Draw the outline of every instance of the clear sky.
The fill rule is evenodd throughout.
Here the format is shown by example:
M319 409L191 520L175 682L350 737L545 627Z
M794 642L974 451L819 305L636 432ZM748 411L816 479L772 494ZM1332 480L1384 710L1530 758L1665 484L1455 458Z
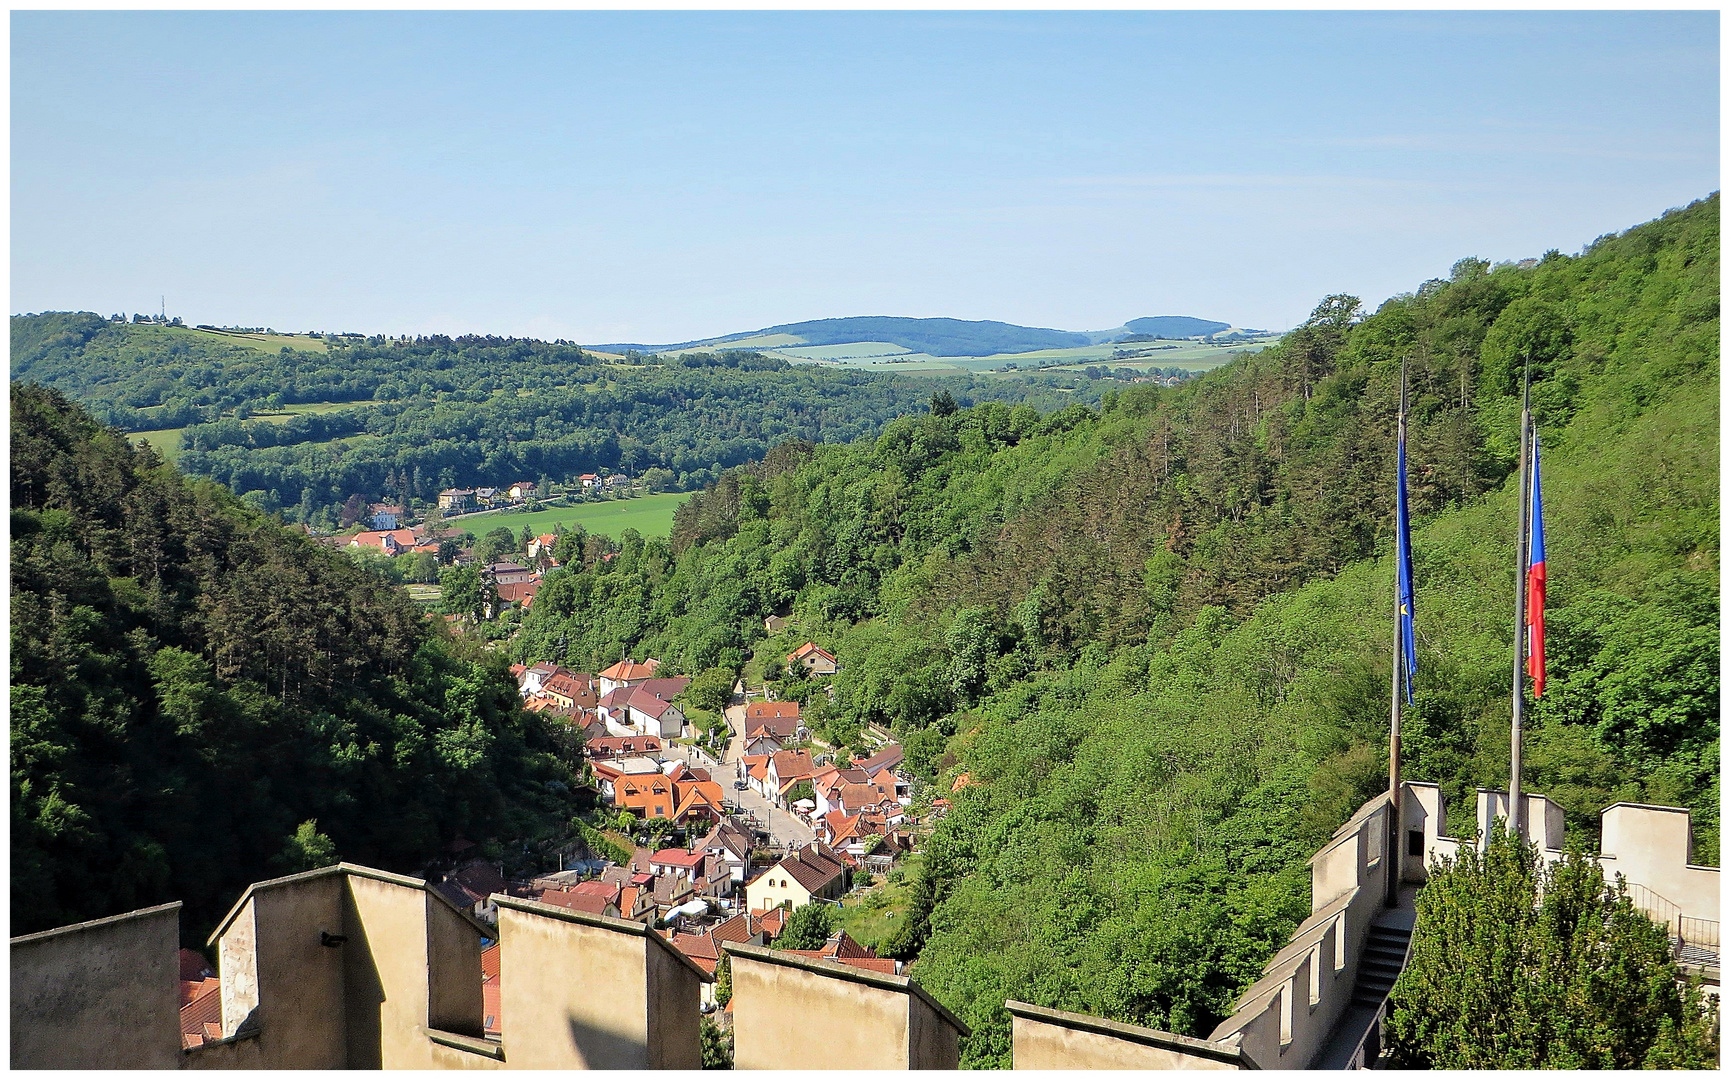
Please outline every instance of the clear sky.
M12 310L155 311L159 296L190 322L369 332L489 332L598 342L674 342L809 318L874 314L984 318L1069 329L1104 329L1142 315L1187 314L1256 327L1289 328L1329 292L1354 292L1372 307L1471 256L1499 260L1570 251L1719 187L1718 13L166 13L16 13L12 14Z

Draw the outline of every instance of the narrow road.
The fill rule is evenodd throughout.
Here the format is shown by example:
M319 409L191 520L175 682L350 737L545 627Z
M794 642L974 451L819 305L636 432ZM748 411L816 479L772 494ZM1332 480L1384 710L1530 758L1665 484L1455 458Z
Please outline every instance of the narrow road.
M725 761L717 765L712 758L694 748L674 745L667 748L693 766L710 769L714 780L722 785L727 798L744 812L755 817L758 827L770 832L770 847L803 846L817 839L812 830L788 812L775 807L751 788L736 789L733 782L741 776L739 760L742 755L744 710L742 706L727 706L725 714L736 734L728 743Z

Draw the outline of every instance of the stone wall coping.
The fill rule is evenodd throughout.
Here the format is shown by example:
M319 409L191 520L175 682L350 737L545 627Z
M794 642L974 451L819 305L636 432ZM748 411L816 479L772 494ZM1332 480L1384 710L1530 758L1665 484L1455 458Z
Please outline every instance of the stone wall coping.
M1011 999L1005 1001L1005 1008L1013 1015L1064 1027L1233 1064L1250 1069L1260 1068L1239 1046L1184 1036L1160 1030L1035 1005Z
M911 995L919 999L935 1011L964 1037L972 1033L968 1026L909 977L876 972L825 959L792 955L785 951L727 941L719 944L725 953L765 963L802 969L826 976Z
M484 937L493 938L496 932L474 917L472 913L453 903L422 879L344 862L249 885L207 939L207 944L215 944L251 898L258 892L335 875L351 876L367 878L418 890L426 893L459 915Z
M1352 835L1360 831L1363 822L1372 815L1392 803L1387 791L1366 802L1350 819L1334 831L1329 841L1308 860L1308 865L1314 865L1343 843Z
M1620 807L1684 814L1691 815L1691 811L1687 808L1652 804L1643 804L1631 802L1618 802L1605 807L1601 814Z
M1293 931L1288 943L1264 965L1264 976L1301 954L1307 954L1325 935L1326 930L1352 903L1363 889L1361 885L1344 893L1313 913ZM1245 1000L1250 996L1250 990L1245 990Z
M479 1038L428 1028L426 1032L427 1036L433 1043L503 1062L505 1058L505 1052L502 1044Z
M183 906L179 900L160 905L19 936L10 938L10 945L32 944L71 934L90 930L169 911L177 911Z
M711 983L716 980L666 939L643 923L575 910L495 893L489 898L498 906L550 918L609 930L649 939L699 977L702 982Z
M250 1013L234 1033L223 1038L207 1041L195 1047L182 1048L182 1057L191 1057L216 1047L232 1045L247 1040L260 1037L262 1028L258 1023L255 1011Z

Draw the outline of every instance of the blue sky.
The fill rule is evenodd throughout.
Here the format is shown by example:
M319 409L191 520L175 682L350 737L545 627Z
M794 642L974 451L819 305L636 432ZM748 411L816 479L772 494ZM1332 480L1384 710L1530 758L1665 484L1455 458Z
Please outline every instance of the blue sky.
M1718 13L263 13L12 13L12 310L155 311L159 294L191 322L376 332L489 332L598 342L670 342L819 317L874 314L984 318L1071 329L1104 329L1142 315L1189 314L1257 327L1289 328L1328 292L1355 292L1372 307L1473 255L1498 260L1569 251L1718 188Z

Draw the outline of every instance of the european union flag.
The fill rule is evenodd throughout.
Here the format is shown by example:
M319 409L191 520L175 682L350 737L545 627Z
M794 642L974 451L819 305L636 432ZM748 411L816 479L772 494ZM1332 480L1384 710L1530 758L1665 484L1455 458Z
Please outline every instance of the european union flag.
M1409 704L1412 700L1412 681L1416 666L1414 618L1414 592L1408 505L1406 486L1407 475L1404 416L1402 411L1399 432L1397 510L1396 514L1397 544L1399 621L1404 672L1405 701Z

